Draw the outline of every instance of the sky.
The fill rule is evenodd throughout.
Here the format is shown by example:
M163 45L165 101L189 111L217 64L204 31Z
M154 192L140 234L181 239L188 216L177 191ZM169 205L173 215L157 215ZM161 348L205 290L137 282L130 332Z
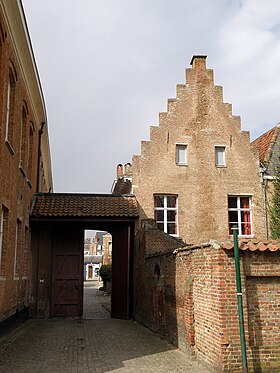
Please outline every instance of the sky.
M116 174L116 164L131 162L133 154L140 154L141 140L149 140L150 125L158 125L158 114L167 110L167 99L176 97L176 85L185 83L185 69L190 67L192 55L207 55L207 67L214 69L215 83L224 87L224 101L233 104L233 114L241 116L242 130L250 130L252 140L276 125L280 120L280 0L78 0L22 0L46 103L52 159L54 192L97 193L109 193Z

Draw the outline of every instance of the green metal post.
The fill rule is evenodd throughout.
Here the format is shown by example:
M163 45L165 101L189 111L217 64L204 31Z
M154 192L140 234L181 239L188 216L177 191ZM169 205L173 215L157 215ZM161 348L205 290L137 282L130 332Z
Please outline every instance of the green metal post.
M238 228L232 228L233 232L234 242L234 253L235 263L236 283L237 291L238 311L239 323L240 337L241 347L243 372L246 373L248 372L247 362L246 345L245 335L244 322L243 308L242 295L241 281L240 268L239 252L238 243Z

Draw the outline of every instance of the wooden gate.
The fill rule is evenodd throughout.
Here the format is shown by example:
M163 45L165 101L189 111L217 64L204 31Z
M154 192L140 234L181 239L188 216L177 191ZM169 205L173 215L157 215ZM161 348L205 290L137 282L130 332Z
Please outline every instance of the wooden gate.
M81 316L83 311L83 246L83 231L77 230L68 229L70 228L57 230L54 235L53 248L52 275L51 315L54 317L68 317Z

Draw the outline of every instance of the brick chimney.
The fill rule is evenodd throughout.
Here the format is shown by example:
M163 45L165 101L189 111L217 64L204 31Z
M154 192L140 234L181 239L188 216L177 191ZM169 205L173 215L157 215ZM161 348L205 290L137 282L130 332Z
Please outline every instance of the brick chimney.
M118 164L117 167L117 179L122 178L123 176L123 166L122 164Z
M131 163L126 163L124 167L125 171L124 172L126 177L131 177L132 175L132 170Z
M198 72L201 72L206 70L206 60L207 56L205 55L194 55L192 58L191 62L192 68Z

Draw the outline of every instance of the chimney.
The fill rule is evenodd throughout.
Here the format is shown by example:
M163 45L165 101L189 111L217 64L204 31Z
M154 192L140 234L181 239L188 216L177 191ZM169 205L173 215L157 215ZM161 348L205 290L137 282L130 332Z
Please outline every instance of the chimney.
M118 164L117 167L117 179L122 178L123 176L123 166L122 164Z
M126 163L124 167L125 169L125 176L127 177L131 177L132 175L132 170L131 163Z
M206 60L207 56L205 55L194 55L192 58L191 62L192 68L198 72L201 72L206 70Z

